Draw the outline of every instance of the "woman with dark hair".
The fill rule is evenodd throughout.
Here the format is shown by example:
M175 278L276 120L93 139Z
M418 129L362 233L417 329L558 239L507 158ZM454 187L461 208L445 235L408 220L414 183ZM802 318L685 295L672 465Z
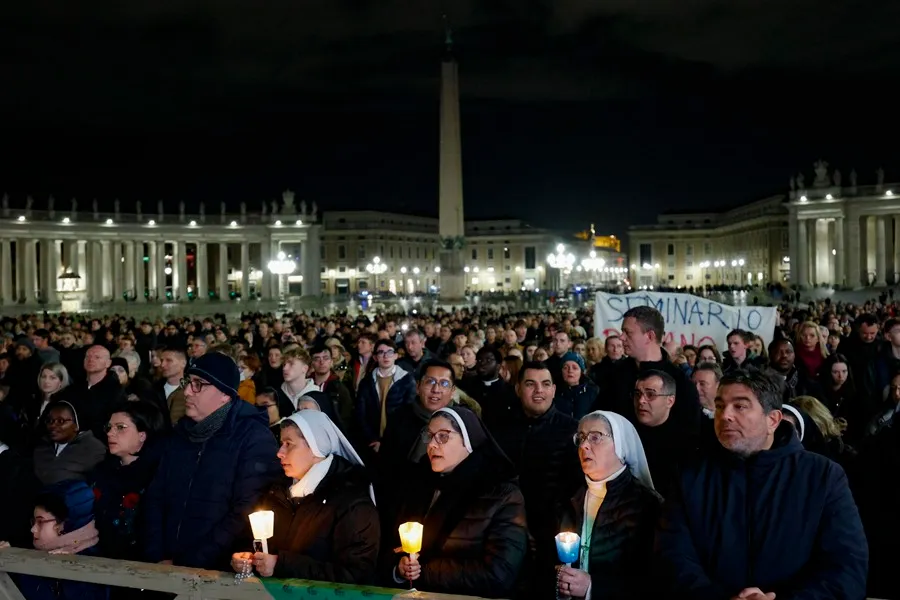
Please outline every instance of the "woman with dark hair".
M389 549L383 550L391 568L389 572L395 585L409 581L418 588L430 592L499 598L510 597L516 590L528 545L528 537L523 496L517 484L514 467L474 413L462 407L447 407L435 412L422 433L421 442L426 445L427 455L420 464L429 464L431 473L424 477L412 479L404 494L397 524L412 521L422 523L424 528L421 552L415 557L404 555L398 559L394 558L393 549L399 541L396 529L385 536Z
M819 372L819 382L822 389L821 401L830 412L834 418L840 418L845 420L848 428L849 436L852 439L862 436L868 423L867 411L858 394L847 357L837 352L825 359Z
M140 538L140 501L156 472L159 462L158 439L164 430L163 418L156 406L143 402L124 402L114 407L106 426L109 454L92 475L93 491L96 498L97 526L101 534L100 552L105 557L129 560L140 560L143 547Z

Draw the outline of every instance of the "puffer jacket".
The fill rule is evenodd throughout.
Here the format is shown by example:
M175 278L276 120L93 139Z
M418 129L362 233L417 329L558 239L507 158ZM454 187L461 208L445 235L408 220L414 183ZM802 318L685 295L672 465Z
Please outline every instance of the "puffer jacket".
M599 387L586 376L582 375L581 379L577 385L573 386L563 383L557 387L557 394L554 400L553 405L556 410L577 420L594 410L599 392Z
M243 400L233 401L224 424L213 436L204 442L193 442L188 435L188 417L182 419L166 442L157 474L147 492L145 500L145 555L149 562L172 560L176 565L209 569L228 569L232 552L242 547L250 549L252 541L247 515L254 510L261 496L283 473L276 455L278 448L268 426L268 415Z
M313 493L303 498L291 498L289 494L289 481L285 480L273 486L261 501L262 509L275 511L274 527L275 535L269 542L269 552L278 556L274 576L280 578L295 578L351 584L374 584L380 539L379 515L370 497L369 481L364 469L351 464L340 456L334 456L329 471Z

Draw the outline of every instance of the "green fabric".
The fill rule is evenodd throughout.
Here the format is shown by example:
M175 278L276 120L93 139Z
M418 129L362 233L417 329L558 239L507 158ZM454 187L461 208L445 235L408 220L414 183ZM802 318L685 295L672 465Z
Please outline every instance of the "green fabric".
M300 598L314 597L318 599L339 598L343 600L392 600L396 595L403 594L406 590L362 586L358 586L298 579L284 579L262 578L261 581L274 600L296 600Z

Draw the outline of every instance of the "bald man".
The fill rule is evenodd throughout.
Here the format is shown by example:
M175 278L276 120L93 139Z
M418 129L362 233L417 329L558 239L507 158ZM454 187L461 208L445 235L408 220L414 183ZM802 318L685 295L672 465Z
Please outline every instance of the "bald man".
M72 397L76 409L78 413L79 427L81 431L91 430L98 439L105 441L106 437L104 429L109 414L109 410L115 403L123 398L123 390L116 375L109 371L111 364L110 352L104 346L94 345L87 349L83 365L87 380L73 384L73 392Z

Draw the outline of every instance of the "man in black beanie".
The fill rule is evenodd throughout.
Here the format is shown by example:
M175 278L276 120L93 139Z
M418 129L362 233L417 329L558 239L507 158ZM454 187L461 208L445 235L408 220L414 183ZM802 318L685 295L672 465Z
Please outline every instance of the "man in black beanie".
M239 399L237 389L240 377L238 367L230 357L219 353L209 353L195 359L187 369L183 383L186 415L177 425L164 451L159 470L147 494L145 514L147 559L156 562L208 569L227 569L233 551L251 549L252 539L247 516L265 491L282 473L276 454L278 447L268 428L268 418L265 412Z

